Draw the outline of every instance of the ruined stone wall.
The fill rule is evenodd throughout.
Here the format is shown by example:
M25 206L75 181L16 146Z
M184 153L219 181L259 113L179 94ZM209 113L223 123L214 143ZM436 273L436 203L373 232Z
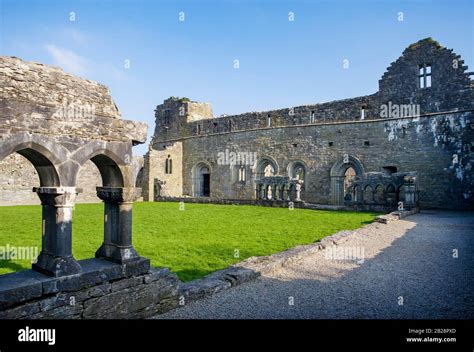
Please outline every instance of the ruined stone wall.
M474 93L473 86L468 69L461 57L430 38L427 38L409 46L396 61L392 62L379 81L379 90L371 95L323 103L292 107L275 110L259 112L252 112L209 119L188 118L187 123L183 123L183 118L173 113L174 109L170 109L171 117L171 123L164 125L160 114L156 114L156 126L153 142L157 142L204 134L212 134L244 130L273 127L344 121L357 121L362 119L361 109L364 109L363 119L383 119L388 116L383 116L383 106L417 105L420 114L435 113L456 110L469 110L474 109ZM432 86L428 88L420 88L419 83L420 65L430 65ZM405 116L415 116L416 112L407 110ZM163 106L171 102L167 101Z
M36 193L32 192L33 187L37 187L39 184L39 177L34 167L29 161L19 154L15 153L0 161L0 205L40 204L40 201Z
M386 167L395 168L399 172L419 172L420 206L425 207L454 208L472 208L473 196L472 156L474 146L472 116L474 109L474 84L461 57L429 37L409 46L395 62L391 63L379 82L379 91L371 95L319 104L308 105L264 112L251 112L243 114L188 122L185 115L175 114L183 103L175 99L169 99L157 107L155 133L150 144L151 150L158 150L166 143L183 142L183 196L193 196L194 177L193 170L198 163L205 162L211 167L211 197L230 199L254 199L257 165L247 166L247 180L244 184L236 179L237 165L217 165L218 153L226 151L258 153L258 159L269 157L275 161L278 175L288 176L289 164L300 161L306 164L306 179L303 194L306 201L323 204L337 204L338 185L331 170L346 154L360 161L362 172L381 172ZM431 87L422 87L420 83L420 67L430 66ZM163 113L164 108L170 109L165 120Z
M420 205L425 208L456 208L461 209L474 208L474 180L472 169L474 162L474 116L473 112L412 118L337 124L261 130L202 137L190 138L183 141L184 158L183 175L183 195L192 195L193 176L192 171L194 165L204 160L211 164L211 197L228 199L255 198L255 167L248 167L249 181L244 184L233 182L232 167L228 165L217 165L218 153L227 149L237 152L256 152L259 159L267 155L276 161L279 175L287 176L287 169L290 162L301 159L307 166L305 201L323 204L333 204L330 169L347 154L360 160L366 173L383 171L383 167L396 167L398 172L417 171L419 176L420 196ZM453 163L453 158L457 158L457 163Z
M182 195L183 155L182 142L176 142L163 144L158 147L149 151L145 157L145 167L146 173L142 188L142 194L145 201L154 201L158 196L167 197L178 197ZM166 173L166 164L167 160L171 160L170 169Z
M186 105L186 109L187 121L189 122L201 120L205 119L209 119L213 118L213 114L212 107L209 103L197 102L187 102Z
M108 88L98 83L70 75L58 68L31 62L27 62L14 57L0 57L0 138L19 132L32 132L46 136L55 136L70 137L75 139L72 143L77 143L79 139L91 140L122 141L130 140L134 143L144 143L146 136L147 124L121 119L118 110L110 95Z

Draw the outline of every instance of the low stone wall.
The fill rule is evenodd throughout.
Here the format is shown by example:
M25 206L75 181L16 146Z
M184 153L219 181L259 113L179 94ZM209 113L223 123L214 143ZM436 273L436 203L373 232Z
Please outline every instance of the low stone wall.
M143 258L133 264L121 265L98 259L91 259L80 261L83 273L59 278L49 277L31 270L27 270L0 276L0 319L139 319L148 318L163 313L180 306L258 277L259 273L248 269L234 266L211 274L202 279L186 283L181 282L176 275L167 269L149 268L149 260Z
M197 197L159 197L156 201L167 202L178 202L191 203L210 204L233 205L253 205L273 207L283 207L288 208L290 205L290 201L277 200L247 199L226 199L207 197L195 198ZM302 201L293 201L293 207L296 208L318 210L336 210L359 211L369 211L387 213L393 211L393 206L370 204L364 205L330 205L310 203Z
M160 197L156 200L159 202L177 202L192 203L209 204L232 205L254 205L272 207L283 207L288 208L290 205L290 201L276 200L269 200L235 199L228 199L205 197L198 198L196 197ZM324 205L322 204L315 204L298 201L293 201L293 207L298 208L321 210L345 210L349 208L345 206Z
M31 270L22 271L0 276L0 319L40 319L49 318L66 319L97 318L101 319L116 318L146 318L169 310L178 306L178 294L180 282L176 275L171 273L166 269L149 269L149 260L142 259L133 264L123 266L99 259L89 259L80 262L83 273L59 278L49 277Z

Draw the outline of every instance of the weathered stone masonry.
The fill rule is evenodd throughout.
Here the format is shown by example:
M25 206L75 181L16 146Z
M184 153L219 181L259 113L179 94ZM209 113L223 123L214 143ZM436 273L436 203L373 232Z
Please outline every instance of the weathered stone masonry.
M132 158L132 145L145 142L147 130L146 124L121 119L118 110L105 86L66 74L62 70L10 57L0 57L0 167L12 176L5 182L1 179L3 189L15 190L16 176L29 178L22 184L23 188L34 186L33 193L41 200L42 224L38 224L38 236L42 236L41 253L31 269L0 276L0 319L34 318L141 318L150 316L177 306L179 280L166 269L150 269L149 260L138 255L132 244L132 207L142 190L134 186L143 178L141 159ZM94 186L96 195L104 204L104 241L93 258L77 262L71 254L73 207L81 190L78 186L87 179L88 199ZM23 168L26 159L35 168ZM92 173L95 167L99 175ZM11 205L16 199L9 199Z
M77 180L83 166L90 162L95 164L101 176L101 183L97 184L97 195L104 203L104 243L97 251L96 256L119 264L149 262L137 254L131 243L132 229L132 203L141 192L135 185L139 166L132 156L132 145L145 142L147 129L146 124L120 119L119 112L105 86L65 74L62 70L34 63L28 63L13 57L1 57L0 62L0 161L16 153L27 159L34 167L39 177L33 190L40 199L42 207L42 237L42 249L33 269L49 276L59 277L82 273L82 266L72 257L72 209L81 190L78 186Z
M156 109L157 127L144 163L132 157L132 145L145 142L146 125L122 119L105 86L68 75L58 69L6 57L0 58L0 168L7 176L0 177L0 191L14 191L19 182L24 188L32 186L42 205L42 251L33 269L0 276L0 319L37 318L148 318L186 303L259 276L261 258L247 260L255 264L231 267L185 285L166 269L150 269L149 260L138 255L132 245L132 204L141 191L137 185L143 184L144 199L167 197L193 197L191 201L250 202L266 205L296 201L295 207L306 206L300 198L314 208L324 208L328 204L363 209L410 199L424 207L473 208L473 178L472 174L474 101L473 84L460 57L428 38L411 45L389 68L380 81L380 90L371 96L275 111L214 118L209 104L193 102L186 99L170 98ZM97 183L96 196L104 202L104 241L94 258L76 262L71 253L72 223L72 208L80 195L81 173L93 183ZM219 165L217 152L256 152L259 158L251 165ZM379 108L384 105L418 104L420 112L409 110L409 116L382 116ZM324 247L325 241L336 243L337 235L323 239L315 248ZM26 159L35 169L15 168L16 161L23 165Z
M170 98L156 108L156 126L149 153L145 157L144 199L151 200L161 197L202 197L202 183L208 181L210 199L256 199L263 168L270 165L274 177L294 177L294 164L302 165L304 169L304 181L301 193L302 200L310 203L354 206L358 208L376 208L376 205L395 206L397 201L405 199L405 187L398 181L403 173L414 173L417 202L422 208L474 209L474 178L472 173L474 149L474 84L461 57L429 38L410 45L396 61L392 63L379 81L379 91L372 95L320 104L303 106L264 112L254 112L232 116L213 117L210 105L177 98ZM258 160L252 165L218 165L218 153L227 150L234 152L257 152ZM350 197L351 186L345 183L349 167L356 173L351 179L365 185L355 204ZM182 167L171 174L165 174L164 159L172 159L174 167ZM246 181L238 180L240 167L245 167ZM391 205L386 202L396 185L395 196ZM378 184L368 185L375 179L384 180ZM383 193L374 198L375 188Z

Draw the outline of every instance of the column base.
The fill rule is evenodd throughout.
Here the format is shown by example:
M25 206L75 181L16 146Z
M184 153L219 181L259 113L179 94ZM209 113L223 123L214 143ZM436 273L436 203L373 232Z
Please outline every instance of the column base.
M55 257L50 254L48 254L41 252L38 258L36 263L32 264L32 268L33 270L49 276L58 277L72 275L77 274L81 272L81 268L78 262L74 258L73 256L65 257Z
M123 247L118 246L113 244L102 244L100 248L96 251L95 256L97 258L103 259L114 262L120 264L124 264L132 262L141 259L141 258L136 251L133 246Z

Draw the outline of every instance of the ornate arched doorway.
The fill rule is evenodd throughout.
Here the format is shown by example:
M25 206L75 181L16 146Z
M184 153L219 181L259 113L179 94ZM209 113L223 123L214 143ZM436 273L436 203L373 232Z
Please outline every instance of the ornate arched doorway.
M350 186L355 177L364 174L364 169L362 163L355 156L345 155L344 157L335 163L331 169L330 173L331 183L331 198L334 205L344 205L344 197L346 193L350 188Z

